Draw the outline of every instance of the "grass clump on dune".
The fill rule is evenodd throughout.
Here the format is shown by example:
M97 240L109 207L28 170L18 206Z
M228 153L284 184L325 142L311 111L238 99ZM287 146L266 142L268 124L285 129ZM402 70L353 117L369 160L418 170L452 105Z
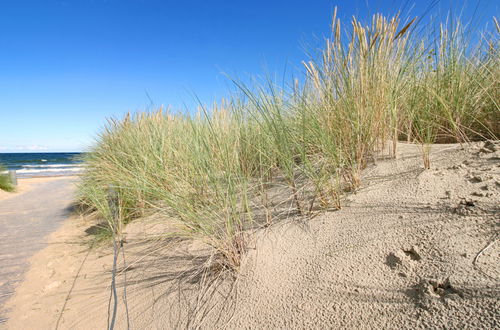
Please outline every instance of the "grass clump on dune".
M334 15L331 39L326 40L325 47L318 57L304 63L305 73L302 83L295 81L290 88L280 88L271 81L250 86L234 80L239 93L209 109L201 108L193 115L173 115L166 111L128 115L121 120L110 120L86 159L87 167L79 190L81 203L106 218L115 233L120 233L126 223L149 212L161 213L174 229L165 235L201 240L212 247L219 257L215 259L222 268L237 269L245 249L249 230L292 215L311 216L322 210L341 208L341 195L358 187L361 182L361 171L375 154L382 151L395 155L398 139L423 145L424 167L430 167L428 154L430 144L443 141L465 142L474 139L498 138L500 76L498 30L487 37L479 39L474 47L467 43L460 25L449 27L443 26L431 37L421 37L415 30L416 19L402 24L399 17L388 18L376 14L368 27L354 18L348 35L343 35L340 21ZM114 196L110 202L110 188Z
M6 171L5 167L4 167L0 165L0 190L3 190L9 192L13 192L15 189L14 185L12 183L10 178L8 174L4 174Z

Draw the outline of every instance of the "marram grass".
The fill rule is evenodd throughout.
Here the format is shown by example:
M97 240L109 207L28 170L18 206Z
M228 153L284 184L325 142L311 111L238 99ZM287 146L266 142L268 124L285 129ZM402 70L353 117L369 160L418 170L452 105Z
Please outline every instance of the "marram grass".
M8 174L2 174L7 171L6 170L1 164L0 167L0 190L11 192L15 190L15 188L11 181L11 180Z
M155 112L131 114L120 120L110 120L86 158L87 168L79 189L81 203L91 210L98 211L118 236L126 223L149 212L159 212L175 229L165 235L200 240L213 247L220 267L237 269L245 249L249 230L292 215L307 217L326 209L339 209L341 195L360 186L360 172L376 152L383 151L388 144L392 146L391 154L395 156L398 139L423 145L424 168L430 167L428 152L432 143L446 141L464 142L474 139L499 138L500 62L497 30L482 36L474 45L466 38L461 25L450 26L442 25L435 33L424 37L416 32L414 19L401 24L400 18L375 15L368 27L354 18L346 35L335 14L332 29L332 39L326 40L324 49L318 57L304 63L303 83L294 82L289 89L277 87L272 81L251 86L235 81L239 94L208 109L201 108L193 115L174 115L161 109Z

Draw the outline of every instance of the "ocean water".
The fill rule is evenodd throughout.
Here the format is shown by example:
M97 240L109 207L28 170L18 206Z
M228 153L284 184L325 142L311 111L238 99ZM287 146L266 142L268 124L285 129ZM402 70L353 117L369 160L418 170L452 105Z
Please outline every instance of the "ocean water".
M31 177L46 176L74 175L82 172L84 167L81 158L83 154L81 153L0 153L0 164L7 168L9 170L16 170L17 176L21 178Z

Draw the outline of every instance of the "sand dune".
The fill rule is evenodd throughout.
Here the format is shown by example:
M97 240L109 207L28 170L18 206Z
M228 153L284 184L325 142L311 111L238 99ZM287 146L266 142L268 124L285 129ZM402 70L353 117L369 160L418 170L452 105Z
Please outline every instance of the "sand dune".
M126 272L120 257L118 280L119 301L117 328L151 329L190 328L222 329L257 328L278 328L282 329L367 328L401 329L406 328L496 328L500 322L499 278L498 257L500 250L498 239L500 193L500 143L476 143L463 149L458 145L434 145L431 157L431 170L423 170L418 146L401 144L399 159L379 161L365 170L362 189L346 198L344 209L325 213L312 219L291 219L254 233L255 239L237 278L198 273L210 252L191 242L172 242L152 237L165 230L164 222L154 216L127 226ZM88 246L80 243L91 230L92 222L67 221L63 227L51 236L50 245L31 259L31 269L8 304L11 311L6 327L10 329L94 329L107 327L112 257L109 245L89 251ZM122 294L127 287L128 319Z

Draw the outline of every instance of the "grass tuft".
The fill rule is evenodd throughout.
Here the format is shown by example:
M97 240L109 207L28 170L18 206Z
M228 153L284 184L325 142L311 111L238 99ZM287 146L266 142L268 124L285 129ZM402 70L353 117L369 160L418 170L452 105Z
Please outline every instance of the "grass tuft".
M6 168L0 165L0 190L5 190L3 191L11 192L15 191L15 187L12 183L8 174L4 174L6 173Z

